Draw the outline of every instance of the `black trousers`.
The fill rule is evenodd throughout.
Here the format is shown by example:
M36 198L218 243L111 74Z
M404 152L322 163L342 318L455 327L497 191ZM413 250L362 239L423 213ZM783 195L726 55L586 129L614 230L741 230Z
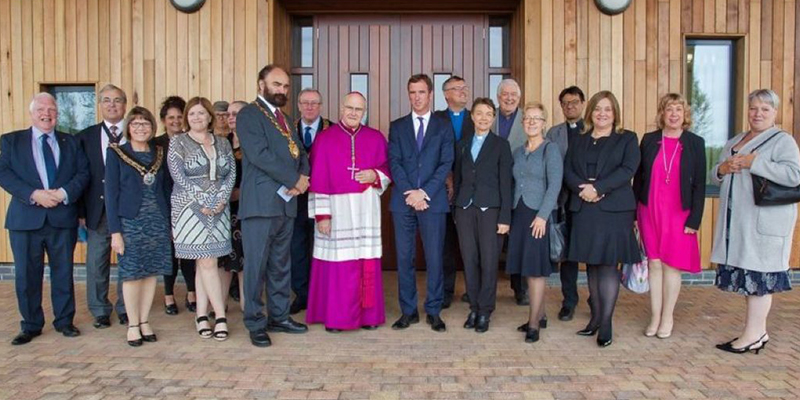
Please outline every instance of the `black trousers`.
M565 261L560 264L559 268L560 272L561 289L563 298L562 307L575 308L579 302L579 298L577 286L579 267L577 262L571 261ZM566 224L568 233L572 228L572 212L566 212Z
M294 219L294 229L291 242L291 287L297 299L303 303L307 302L308 297L310 273L310 260L313 248L314 226L314 220L303 216L299 216Z
M443 261L444 283L444 297L452 299L454 295L458 266L459 254L458 238L454 213L446 217L445 235L444 256Z
M164 280L165 296L170 296L174 295L174 288L179 270L182 272L187 289L187 292L195 292L195 273L196 261L188 259L178 259L173 256L172 261L172 275L164 275Z
M460 208L455 209L455 215L460 247L463 260L467 291L470 303L470 310L482 316L490 316L495 308L496 300L498 267L501 241L498 236L497 229L499 209L491 208L484 211L477 207L471 206L466 209Z
M262 296L266 288L267 294L267 309L269 319L275 321L285 321L289 315L289 301L291 288L291 270L290 255L291 239L294 226L294 218L283 216L281 217L255 217L242 220L242 228L244 259L244 292L241 296L245 299L244 323L247 329L251 332L267 329L268 319L264 312L265 305Z

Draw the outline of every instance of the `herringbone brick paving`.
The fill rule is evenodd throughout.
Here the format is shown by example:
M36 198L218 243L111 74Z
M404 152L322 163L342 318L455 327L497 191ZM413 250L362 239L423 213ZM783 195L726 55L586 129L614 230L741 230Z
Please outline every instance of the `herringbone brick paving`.
M514 305L507 281L499 282L498 306L489 333L479 334L461 328L467 313L467 304L457 302L441 315L448 325L447 333L435 333L422 322L405 331L392 331L389 326L398 316L395 273L384 273L387 304L387 325L377 330L330 334L317 324L305 335L272 334L273 347L262 349L251 346L236 303L232 302L229 314L230 340L221 343L202 339L194 332L193 315L182 308L179 316L164 315L161 293L157 294L151 321L160 341L132 349L125 342L125 329L117 324L106 330L93 329L84 301L84 284L76 285L78 314L75 323L84 333L78 338L68 339L53 331L49 301L44 300L48 325L42 335L26 346L11 346L9 342L19 329L13 283L0 283L0 318L5 322L0 330L0 399L379 399L637 399L642 398L687 399L800 398L800 291L776 296L770 323L771 342L762 354L733 355L717 351L713 345L737 335L744 311L744 298L707 287L685 287L676 311L676 326L671 339L645 338L641 333L648 319L648 298L622 291L615 317L615 343L608 348L599 349L592 339L573 334L587 323L586 288L581 287L582 302L572 322L561 322L556 319L561 296L558 288L548 288L547 305L550 322L539 343L528 345L514 328L527 319L527 308Z

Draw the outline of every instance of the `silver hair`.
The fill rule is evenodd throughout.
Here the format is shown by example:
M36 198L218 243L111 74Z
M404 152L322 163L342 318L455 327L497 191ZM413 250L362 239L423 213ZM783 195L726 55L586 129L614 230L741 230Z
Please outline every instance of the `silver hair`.
M232 102L229 105L229 107L235 105L237 105L243 108L244 107L248 105L247 101L237 100Z
M777 110L780 106L780 98L773 90L769 89L758 89L748 94L748 104L752 104L753 102L757 100L770 105L773 108Z
M519 85L515 80L510 78L505 78L507 79L504 79L498 84L497 89L498 96L504 86L509 85L516 89L518 95L521 96L521 89Z
M127 105L127 96L124 90L123 90L117 86L109 83L109 84L104 85L98 92L101 98L100 100L102 100L102 94L109 91L114 90L120 93L122 98L125 102Z
M41 92L36 94L35 94L32 99L29 106L29 110L32 114L33 113L35 108L35 105L40 99L47 98L53 101L57 106L57 102L55 98L52 94L45 92Z
M321 104L323 100L322 101L322 96L320 91L316 89L310 88L304 88L298 93L297 97L298 101L302 95L306 93L315 93L319 97L320 103Z

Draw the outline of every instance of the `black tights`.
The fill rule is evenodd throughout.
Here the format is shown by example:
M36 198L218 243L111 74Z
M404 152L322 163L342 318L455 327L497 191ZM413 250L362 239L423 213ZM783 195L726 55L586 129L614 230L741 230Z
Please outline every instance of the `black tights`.
M620 274L617 265L593 265L587 265L587 275L591 301L590 303L591 313L591 317L588 328L599 328L598 338L606 340L611 338L612 334L612 322L613 314L619 292L620 282Z
M174 293L174 289L179 267L182 272L187 288L187 292L195 292L195 260L179 259L173 258L173 268L172 275L165 275L164 278L165 296L172 296Z

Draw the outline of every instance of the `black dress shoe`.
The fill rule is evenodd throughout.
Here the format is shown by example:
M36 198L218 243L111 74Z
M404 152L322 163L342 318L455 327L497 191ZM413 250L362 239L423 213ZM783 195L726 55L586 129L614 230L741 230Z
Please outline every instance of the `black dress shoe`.
M294 315L302 311L307 309L307 301L302 300L298 298L296 298L293 302L290 307L290 314Z
M559 320L564 321L569 321L573 319L575 310L576 309L572 308L564 306L560 310L558 314L558 316Z
M380 327L377 325L367 325L360 327L365 330L376 330Z
M467 303L471 302L469 300L469 297L467 293L464 293L461 297L461 302Z
M481 333L487 332L489 328L489 321L490 323L489 317L485 316L478 316L476 321L475 330L476 332Z
M598 335L597 341L597 345L600 347L607 347L611 345L613 341L612 338L604 339L599 336Z
M538 341L539 341L539 330L537 329L530 329L526 332L525 341L527 343L534 343Z
M525 323L521 325L516 328L518 332L528 332L530 329L529 322L526 321Z
M438 332L446 332L446 326L443 320L437 315L426 315L426 323L430 325L432 330Z
M21 345L29 343L34 338L41 335L41 330L37 331L25 331L23 330L12 340L11 345Z
M544 316L539 320L538 325L540 329L546 329L548 324L548 320L546 316Z
M127 314L121 314L118 316L120 325L126 325L130 322L129 321Z
M470 312L467 319L463 325L465 329L474 329L475 327L476 322L477 318L477 313L473 312Z
M327 328L327 327L325 328L326 332L333 333L341 333L342 331L341 329L331 328Z
M69 325L62 327L58 327L54 329L58 332L63 334L63 336L68 337L75 337L80 336L80 331L73 324L69 324Z
M598 332L597 343L599 347L606 347L612 344L613 331L611 327L609 327Z
M250 332L250 339L252 344L257 347L268 347L272 344L269 336L265 330L258 330L260 331Z
M576 332L577 335L584 336L592 336L596 334L599 328L600 327L593 327L587 326L587 327L583 329Z
M529 299L527 295L527 293L521 293L523 294L515 295L515 301L517 305L522 306L527 306L531 303L529 303Z
M138 347L142 346L144 340L141 334L140 326L138 325L131 325L133 326L128 326L128 329L135 329L139 332L140 336L139 338L132 340L127 340L128 345L132 347Z
M109 316L99 316L101 317L96 317L94 321L93 326L98 329L102 329L110 327L111 325Z
M267 330L271 332L278 332L296 334L304 333L308 331L308 327L304 324L296 322L290 318L288 318L282 321L269 321L267 326Z
M177 315L179 312L179 308L178 310L177 304L173 303L173 304L165 305L165 313L168 315Z
M451 307L452 301L452 295L445 295L443 301L442 305L442 309L447 309Z
M150 335L145 335L141 330L141 326L144 325L149 325L149 322L145 321L145 322L140 323L139 328L140 326L140 333L144 342L148 342L152 343L153 342L157 342L157 337L155 333L149 334Z
M419 315L416 311L413 314L409 315L404 314L392 325L392 329L396 330L408 328L411 324L415 324L419 322Z

